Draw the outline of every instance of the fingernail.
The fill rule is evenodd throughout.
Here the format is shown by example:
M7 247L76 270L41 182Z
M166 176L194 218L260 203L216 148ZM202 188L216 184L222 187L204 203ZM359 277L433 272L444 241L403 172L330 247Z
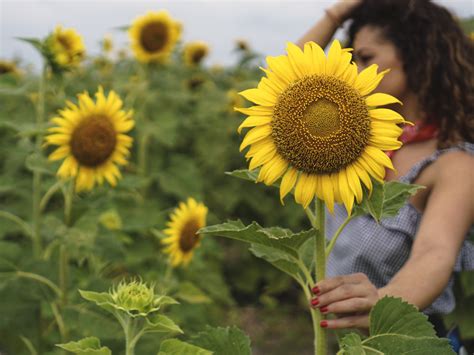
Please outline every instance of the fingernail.
M320 326L323 328L326 328L328 326L328 322L325 320L324 320L320 322Z
M312 288L312 292L315 294L317 294L321 291L320 290L318 286L316 286Z
M316 298L315 298L311 300L311 305L313 306L317 306L319 304L319 300Z
M320 308L320 312L323 313L328 312L328 306L324 306Z

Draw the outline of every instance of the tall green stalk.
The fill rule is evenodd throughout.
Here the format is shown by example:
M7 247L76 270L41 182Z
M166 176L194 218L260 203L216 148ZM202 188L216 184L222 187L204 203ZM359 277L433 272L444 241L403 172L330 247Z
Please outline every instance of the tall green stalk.
M40 221L41 213L40 205L41 199L41 185L42 175L40 171L34 169L33 173L32 210L32 230L33 252L36 258L40 256L42 248L42 244L40 231L41 219ZM43 134L41 132L41 128L45 118L45 104L46 76L48 69L46 62L43 66L42 72L39 80L38 97L36 108L36 122L39 132L36 137L35 150L37 154L41 154L41 147L43 138Z
M323 280L325 278L326 270L326 250L325 227L325 206L324 201L317 198L315 201L315 211L313 212L308 208L306 212L313 228L315 229L314 240L314 259L316 282ZM324 315L317 309L312 308L311 312L314 334L314 347L316 355L327 355L327 331L320 326L320 322L324 319Z

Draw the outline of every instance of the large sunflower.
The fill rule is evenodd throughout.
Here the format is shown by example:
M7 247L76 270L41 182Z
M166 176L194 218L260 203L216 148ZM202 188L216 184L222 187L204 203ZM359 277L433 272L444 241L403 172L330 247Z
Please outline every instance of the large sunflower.
M57 26L52 34L47 39L46 44L54 65L58 66L63 69L67 69L78 66L85 56L85 47L81 36L73 29L65 29L61 26Z
M161 241L167 246L164 251L170 255L170 261L172 266L187 265L192 258L193 252L199 245L201 238L197 231L206 225L206 217L208 210L204 204L198 203L193 198L188 198L187 203L181 202L178 207L174 210L170 216L170 220L167 224L168 228L163 231L168 237Z
M57 173L60 177L65 179L72 177L76 177L76 191L91 190L95 184L102 184L105 179L114 187L121 175L117 165L123 165L127 164L126 158L129 154L129 149L132 144L132 138L125 134L133 128L132 111L126 112L122 110L122 101L113 90L106 97L100 86L96 95L96 103L92 100L88 93L78 94L78 106L67 101L67 107L59 111L59 115L51 120L57 125L47 130L51 133L45 137L46 143L59 146L49 157L49 160L64 160Z
M377 73L378 66L372 65L359 73L356 64L351 63L352 57L349 49L343 49L337 40L331 45L327 57L319 46L313 42L306 43L303 51L291 42L287 48L288 55L267 58L268 69L263 69L267 76L262 78L257 88L243 91L241 95L258 105L247 108L235 108L248 116L239 128L239 132L245 127L254 127L247 132L239 150L251 146L246 156L250 161L249 170L260 167L258 180L270 185L282 177L280 185L281 201L294 188L295 201L306 208L316 195L325 202L331 212L335 202L343 203L350 214L355 200L359 203L363 196L362 182L368 190L372 190L371 177L382 182L386 168L393 169L391 161L383 151L399 149L401 145L398 138L402 131L398 124L407 123L402 116L390 109L375 107L400 102L395 97L381 93L371 94L387 71Z
M134 21L128 31L129 36L131 40L131 47L137 59L142 62L162 62L166 61L180 37L181 33L181 24L170 17L167 11L163 10L158 12L149 12L145 15L138 18Z
M197 66L201 63L204 58L208 55L209 51L209 47L206 42L200 41L190 42L185 44L183 51L183 55L185 64L190 67Z

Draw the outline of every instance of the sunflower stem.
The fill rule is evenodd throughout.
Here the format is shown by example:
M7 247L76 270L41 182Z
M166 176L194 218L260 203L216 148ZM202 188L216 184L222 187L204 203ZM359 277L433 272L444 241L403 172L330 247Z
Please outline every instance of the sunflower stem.
M60 247L59 252L59 284L61 291L61 297L60 302L61 310L64 310L68 302L67 296L67 292L69 275L69 257L66 242L65 244L64 240ZM68 228L72 226L72 202L74 194L74 180L70 180L67 187L67 191L64 197L64 217L65 223ZM65 326L64 333L67 339L68 332Z
M325 228L325 205L323 200L316 198L315 205L315 212L314 214L315 218L313 226L316 230L315 235L315 245L314 256L316 280L317 283L325 278L326 270L326 251ZM315 333L315 355L327 355L327 332L325 328L320 327L320 322L324 319L324 315L318 310L312 310L313 321L313 325Z
M41 254L42 244L40 231L41 217L40 203L41 199L41 185L42 175L40 171L34 169L33 173L32 200L32 230L33 254L38 258ZM48 70L48 66L45 62L43 65L42 72L39 79L38 98L36 109L36 122L39 132L36 136L35 147L36 154L41 154L41 146L43 138L43 134L41 132L41 127L44 121L45 115L45 101L46 79L46 75Z

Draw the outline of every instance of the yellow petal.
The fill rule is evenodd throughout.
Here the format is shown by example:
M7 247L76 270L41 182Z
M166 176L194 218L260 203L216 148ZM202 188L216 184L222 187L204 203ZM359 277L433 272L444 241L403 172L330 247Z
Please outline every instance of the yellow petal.
M273 95L264 90L253 88L255 89L251 89L245 90L239 93L242 96L248 100L253 102L259 105L269 106L273 106L275 105L277 100L276 96Z
M280 199L282 204L284 204L283 200L286 195L292 190L296 182L298 174L297 170L291 167L290 167L284 175L280 184Z
M270 125L266 124L268 125L264 125L255 127L248 131L242 142L240 146L240 152L244 149L249 145L254 143L268 136L272 133L272 129Z
M265 147L267 149L262 149L257 152L252 158L249 165L249 170L253 170L258 167L268 162L275 156L276 152L276 148L274 144L270 144Z
M277 154L270 161L263 166L260 172L259 176L259 180L264 182L268 186L272 185L276 180L281 177L288 167L288 162Z
M323 198L331 214L334 214L334 192L332 180L331 176L327 174L325 174L321 176L322 191L323 197Z
M326 73L326 65L327 61L326 56L323 50L319 45L314 42L310 42L311 50L312 48L313 60L312 65L314 69L314 74L320 74L322 75Z
M314 175L310 175L305 173L301 173L296 184L295 193L295 199L297 203L301 204L306 209L313 199L315 194L316 186L316 179Z
M370 109L369 111L369 115L370 117L384 122L391 123L395 123L395 124L407 122L404 119L400 114L393 110L384 108L379 108L375 109Z
M396 103L403 104L398 99L388 94L382 93L376 93L371 95L366 98L366 104L373 107L378 106L391 104Z
M383 152L379 149L372 147L369 145L367 146L366 146L364 154L366 154L372 158L374 160L380 164L385 167L393 170L394 168L392 163L389 157Z
M309 70L308 66L306 64L305 58L304 54L300 48L293 43L289 42L287 45L288 58L291 65L294 71L298 77L302 77L308 74Z
M268 64L269 69L273 72L282 80L287 84L290 84L298 78L297 74L294 72L290 64L288 57L284 55L274 57L267 57L266 60Z
M249 116L265 116L272 115L273 113L273 109L272 107L258 106L251 106L253 107L243 108L239 108L235 107L234 110L240 112Z
M381 150L396 150L400 149L403 144L401 142L394 138L385 138L377 136L371 136L369 140L372 146Z
M372 182L368 173L363 167L358 160L358 161L353 162L354 167L357 174L369 191L373 190L372 189Z
M326 70L326 74L329 75L334 75L336 72L338 68L341 58L342 53L342 49L339 41L338 40L334 40L329 50L327 59Z
M363 193L359 178L357 173L355 169L352 165L348 165L346 168L346 176L348 181L349 187L350 187L353 194L355 195L357 203L361 203L363 197Z
M54 151L54 152L49 155L48 160L52 161L59 160L65 157L70 154L70 149L69 145L64 145L66 146L61 146Z
M270 123L272 120L272 116L248 116L242 123L238 128L238 133L240 134L243 128L258 126Z
M339 191L343 202L348 214L350 215L353 207L354 199L354 194L353 194L349 185L348 180L346 174L346 170L342 170L338 172L339 181L338 179L339 185Z

